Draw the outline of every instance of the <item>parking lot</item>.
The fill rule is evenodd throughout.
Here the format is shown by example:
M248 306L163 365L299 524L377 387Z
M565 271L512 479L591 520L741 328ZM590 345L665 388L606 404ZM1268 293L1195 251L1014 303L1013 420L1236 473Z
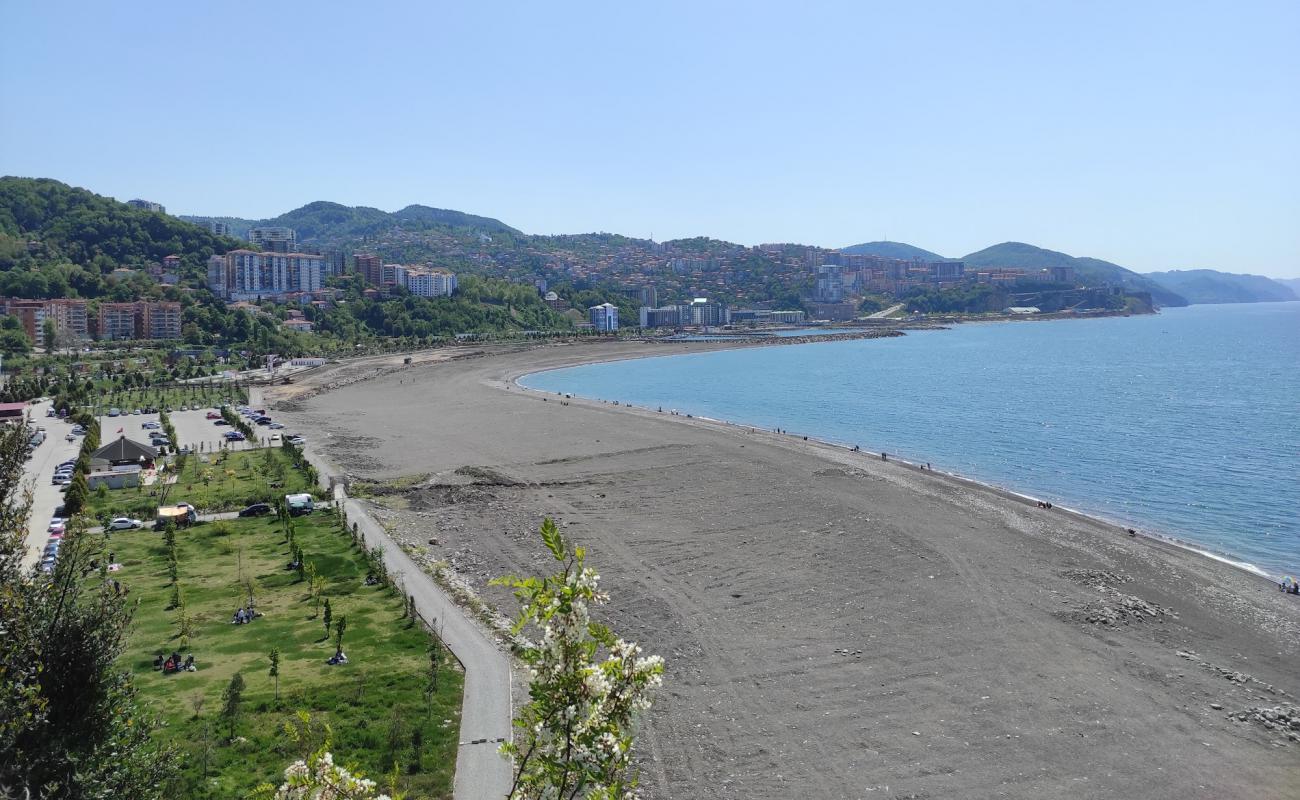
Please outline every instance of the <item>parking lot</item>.
M63 499L62 487L53 485L51 481L55 468L60 462L77 458L83 437L66 438L72 428L71 424L56 417L46 417L51 402L47 400L32 404L30 414L32 424L46 428L47 437L27 463L25 474L32 489L32 501L24 566L32 566L38 563L49 536L48 529L51 518ZM195 452L211 452L222 449L242 450L254 447L278 444L279 440L272 437L289 431L273 430L265 426L253 426L258 435L256 441L230 442L225 440L225 432L232 430L229 426L217 426L207 415L211 408L175 412L169 415L179 440L172 443L174 448L188 446ZM158 414L123 413L116 416L103 415L99 418L101 429L101 446L121 436L147 445L150 441L149 429L143 427L145 423L160 422Z
M52 485L51 480L55 468L60 462L76 458L81 445L82 437L76 437L70 442L65 438L73 426L59 419L46 417L50 401L32 404L30 414L33 425L45 427L47 435L45 441L35 449L32 459L27 462L25 473L30 482L32 490L32 503L28 525L27 550L23 562L24 566L32 566L39 562L42 551L49 537L47 530L55 510L62 502L62 487Z

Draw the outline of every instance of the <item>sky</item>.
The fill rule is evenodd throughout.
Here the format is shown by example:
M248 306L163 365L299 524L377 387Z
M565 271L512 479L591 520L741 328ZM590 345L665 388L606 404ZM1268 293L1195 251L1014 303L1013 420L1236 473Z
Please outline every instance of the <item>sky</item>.
M417 203L495 217L528 233L615 232L659 240L702 235L743 243L788 242L834 247L881 239L908 242L953 258L1008 239L1109 260L1142 271L1202 267L1288 278L1300 271L1300 2L1275 2L781 2L540 3L536 2L57 2L0 0L0 174L55 178L121 199L140 197L163 203L170 213L266 218L319 199L391 210Z

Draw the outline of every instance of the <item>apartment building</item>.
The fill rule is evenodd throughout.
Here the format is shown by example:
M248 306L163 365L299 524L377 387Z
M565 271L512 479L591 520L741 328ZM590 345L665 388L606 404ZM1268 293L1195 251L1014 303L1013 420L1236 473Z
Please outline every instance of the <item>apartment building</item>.
M376 286L383 285L383 266L379 255L358 253L353 256L354 273L362 275L366 284Z
M182 308L180 302L160 301L138 301L122 303L101 303L99 308L98 327L98 337L102 340L164 340L181 338L182 320Z
M602 332L611 332L618 330L619 311L618 307L608 303L604 303L588 309L589 320L596 330Z
M86 300L62 299L37 300L0 298L0 313L17 317L20 321L25 332L33 343L40 343L44 334L44 324L47 319L54 322L57 333L61 336L69 336L74 339L84 340L89 338L89 329Z
M435 297L449 297L453 295L457 287L457 279L455 274L445 270L413 269L406 272L406 287L412 294L422 297L430 298Z
M249 300L265 297L275 297L296 292L312 292L322 289L325 272L325 260L319 255L296 253L258 252L250 250L235 250L225 254L220 265L213 259L208 262L208 287L224 299Z
M248 241L255 247L263 251L290 254L297 252L296 233L293 228L275 226L251 227L248 236Z
M141 199L128 200L126 204L134 208L159 213L165 213L165 206L154 202Z

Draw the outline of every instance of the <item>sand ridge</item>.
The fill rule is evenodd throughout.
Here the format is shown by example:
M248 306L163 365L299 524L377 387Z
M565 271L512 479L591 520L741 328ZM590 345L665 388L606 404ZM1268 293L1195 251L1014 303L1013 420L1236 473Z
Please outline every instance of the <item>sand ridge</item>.
M1300 692L1300 605L1267 582L1226 565L966 481L771 432L522 390L511 382L524 372L596 360L700 351L699 344L607 344L477 348L470 357L384 367L366 379L346 382L328 368L309 379L332 389L300 392L283 415L350 473L373 480L428 473L376 509L402 539L441 561L509 614L514 601L485 582L496 575L549 568L535 531L542 516L553 516L590 554L614 600L603 613L618 630L668 659L666 688L643 726L639 757L647 797L717 797L1283 797L1300 782L1300 743L1291 738L1285 710ZM338 370L363 375L374 365L352 364Z

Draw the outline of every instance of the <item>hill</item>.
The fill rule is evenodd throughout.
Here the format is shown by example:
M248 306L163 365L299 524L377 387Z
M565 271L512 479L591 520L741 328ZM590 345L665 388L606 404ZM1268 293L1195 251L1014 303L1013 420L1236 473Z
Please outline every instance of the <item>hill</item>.
M293 228L300 242L325 243L356 239L398 227L410 230L437 228L472 230L493 233L520 234L517 230L498 220L469 214L459 211L412 205L392 213L365 206L352 207L326 201L316 201L270 219L256 220L228 217L183 216L185 220L198 223L220 221L230 225L232 234L246 238L249 228L263 226L281 226Z
M75 296L91 298L107 295L113 287L107 276L118 267L137 268L171 255L181 256L182 276L195 278L203 273L208 256L237 247L240 243L169 215L138 209L104 196L50 179L35 179L7 176L0 179L0 293L29 298ZM132 299L142 287L123 287L124 299Z
M1119 265L1095 258L1077 257L1019 242L1006 242L966 255L961 259L970 268L1006 267L1033 270L1055 267L1073 267L1081 281L1091 284L1118 284L1129 290L1150 292L1155 304L1166 306L1183 306L1189 304L1185 298L1153 280Z
M890 258L910 260L919 259L926 261L939 261L948 259L933 252L901 242L877 241L848 246L840 249L846 253L871 255Z
M1290 288L1300 298L1300 278L1286 278L1284 279L1273 279L1278 283Z
M1290 286L1263 276L1227 273L1205 269L1145 273L1147 277L1181 295L1193 304L1237 303L1287 301L1300 299Z

